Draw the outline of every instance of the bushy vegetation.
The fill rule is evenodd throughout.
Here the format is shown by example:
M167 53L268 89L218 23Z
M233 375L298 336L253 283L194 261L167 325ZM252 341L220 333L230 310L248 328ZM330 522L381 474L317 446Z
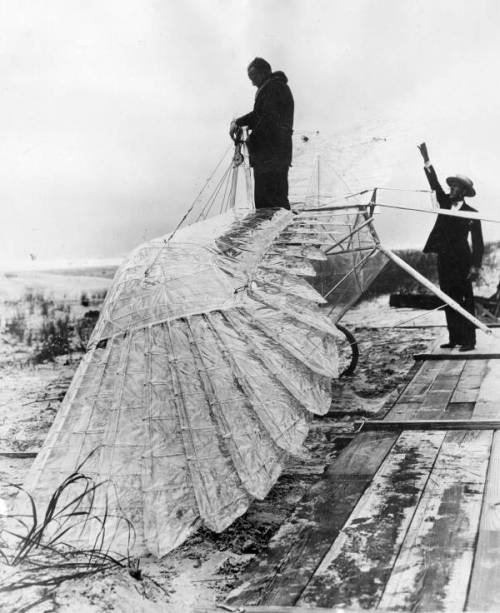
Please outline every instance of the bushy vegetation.
M490 268L498 268L498 261L497 256L500 250L500 241L485 244L484 254L482 263L483 267Z
M74 324L70 320L67 314L65 316L54 319L45 319L39 331L38 342L33 357L33 362L38 363L46 361L53 361L56 356L69 354L73 351L72 341L74 330Z
M411 293L417 291L423 293L426 291L417 281L393 262L390 260L375 280L363 295L362 299L370 299L380 295L394 293ZM394 252L417 271L423 275L433 283L437 283L437 277L436 256L433 254L425 254L417 250L398 250Z
M101 304L104 300L107 294L107 290L98 290L90 294L90 295L83 291L80 298L80 304L85 307L92 306L97 306Z
M361 301L385 294L400 293L406 294L415 292L422 293L430 293L425 288L390 260L385 267L361 298ZM438 283L436 254L425 254L418 250L395 250L396 254L418 272L434 283ZM483 268L497 268L497 255L500 249L500 242L492 242L485 245L483 261Z
M23 312L18 310L13 317L9 319L6 323L5 327L5 331L10 335L22 342L25 336L27 326L26 325L26 318Z
M54 361L57 356L69 355L74 352L84 350L99 314L99 309L92 309L80 317L73 316L70 301L62 301L56 302L40 293L28 291L22 300L10 303L12 315L6 319L2 331L17 342L22 343L31 349L32 353L30 361L36 364L48 361ZM90 304L100 306L107 292L103 290L91 294L90 297L83 293L80 300L81 305Z

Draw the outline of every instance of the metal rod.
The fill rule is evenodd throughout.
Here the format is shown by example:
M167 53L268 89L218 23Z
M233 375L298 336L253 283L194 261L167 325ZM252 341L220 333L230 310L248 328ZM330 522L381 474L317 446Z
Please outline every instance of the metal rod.
M410 211L427 213L428 214L441 215L460 218L471 219L475 219L481 221L496 223L500 223L500 219L486 217L482 217L479 213L469 212L453 211L446 209L427 209L415 207L411 207L400 205L376 202L376 206L384 208L389 208ZM304 209L304 212L324 212L352 208L363 209L373 205L373 203L346 205L330 206L326 206L318 208L312 208Z
M470 219L495 223L500 223L500 219L482 217L479 213L469 212L463 212L459 210L454 211L440 208L438 209L426 209L415 207L411 207L400 205L388 204L377 202L376 206L410 211L421 212L431 214Z
M373 250L373 243L368 246L349 249L344 249L334 252L328 252L328 255L343 255L353 253L358 253L366 251L370 251Z
M461 315L470 321L478 328L487 334L491 335L492 331L485 325L467 311L435 285L418 272L393 252L379 244L378 249L401 268L423 285Z
M352 269L346 274L323 296L325 299L351 275L356 272L358 268L362 266L377 250L378 247L374 247L367 256L354 265Z
M367 203L365 204L344 204L336 206L328 206L316 208L311 208L303 209L300 213L320 212L324 212L340 210L349 209L358 209L367 208L371 203Z
M328 255L331 251L333 249L338 246L346 240L350 238L355 234L361 230L363 228L371 223L372 223L373 219L370 217L364 222L355 228L348 234L330 247L325 251L325 255Z

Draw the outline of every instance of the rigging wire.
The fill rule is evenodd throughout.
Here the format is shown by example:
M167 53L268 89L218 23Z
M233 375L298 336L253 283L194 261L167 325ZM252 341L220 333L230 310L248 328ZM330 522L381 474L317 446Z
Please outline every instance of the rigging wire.
M434 190L424 189L402 188L380 187L376 188L379 190L392 191L404 192L421 193L434 193Z
M231 164L225 171L219 181L214 190L200 212L198 216L195 220L196 223L201 219L206 217L209 213L225 181L226 181L231 170Z
M194 208L201 196L212 179L220 166L227 155L232 146L233 145L229 145L220 159L216 166L214 170L206 181L199 193L183 217L169 237L166 242L170 241L189 215Z
M222 213L226 211L229 206L231 193L231 185L233 178L234 169L233 168L230 174L228 173L224 188L224 192L222 197L221 204L219 212Z
M182 218L168 238L164 240L162 246L157 252L150 265L144 270L144 277L146 278L165 248L191 213L220 166L230 150L232 145L230 145L224 152L224 153L217 164L214 170L208 178L198 194ZM226 176L231 168L231 165L228 170L227 169L222 177ZM221 184L222 178L219 184Z
M425 317L433 313L443 309L448 305L444 304L443 304L431 310L428 310L422 313L420 313L413 317L409 319L404 320L392 325L391 327L397 327L404 326L408 323L412 321L414 321L420 318Z
M227 168L222 176L208 199L205 203L203 207L195 220L196 223L202 219L206 219L210 213L219 194L221 189L225 185L231 168Z

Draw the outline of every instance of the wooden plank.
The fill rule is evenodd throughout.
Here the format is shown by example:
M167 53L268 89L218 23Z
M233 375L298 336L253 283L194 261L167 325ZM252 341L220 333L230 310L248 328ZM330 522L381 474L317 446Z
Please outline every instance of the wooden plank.
M415 420L411 421L399 420L368 420L364 422L360 422L359 425L363 432L383 430L446 430L495 430L500 429L500 420L480 419L482 420L450 420L440 419L438 420Z
M427 409L420 409L417 414L417 421L424 423L428 421L433 422L441 420L441 417L445 409L435 409L429 408Z
M477 360L467 361L463 371L463 376L479 375L482 377L486 371L488 363L488 360Z
M405 402L397 402L390 410L383 420L400 421L416 419L418 412L419 405L415 403Z
M327 470L325 475L336 475L350 477L354 475L361 477L371 477L375 474L383 460L391 448L395 441L393 433L388 433L381 431L378 436L373 436L372 432L370 436L364 436L358 435L343 451Z
M399 402L410 403L418 403L422 402L432 383L432 380L427 379L425 380L419 380L411 383L402 393L399 398Z
M423 374L427 374L436 373L436 371L440 371L442 367L442 365L445 360L441 360L439 361L434 361L424 362L421 367L420 372Z
M452 392L458 384L459 378L459 374L448 374L440 373L436 378L430 387L430 391L439 392Z
M480 386L486 370L488 360L473 360L467 362L460 377L459 381L450 401L451 402L475 402L477 398Z
M351 515L348 521L324 558L298 602L299 605L320 606L355 607L372 609L377 605L425 485L445 435L444 432L403 432L396 443Z
M272 540L266 553L252 562L243 577L241 582L229 596L225 603L232 605L253 605L268 604L291 605L295 603L351 513L374 475L398 437L398 433L370 432L358 435L329 467L322 478L310 490L299 503L291 519L283 525Z
M486 471L492 438L492 431L463 431L447 433L437 459L401 548L379 604L382 608L411 611L460 611L464 608L481 508Z
M420 402L424 399L425 395L429 390L435 379L438 375L438 371L433 371L435 372L419 376L418 374L409 384L400 397L400 400L404 402Z
M424 399L425 395L440 372L442 367L441 362L424 362L412 380L407 386L401 395L399 399L402 402L420 402Z
M450 400L450 403L475 403L477 399L479 391L479 386L480 382L473 382L470 388L465 387L464 389L456 389L453 394Z
M451 403L471 403L475 404L478 398L479 392L479 385L473 385L469 389L459 390L455 390L455 392L450 400Z
M415 381L411 383L400 398L400 402L418 402L414 410L407 417L408 419L433 420L440 419L445 411L450 400L459 382L461 374L466 364L464 360L455 362L446 360L434 363L437 367L423 375L415 377ZM390 417L400 416L400 411L396 410L391 411Z
M457 361L443 360L442 367L421 404L416 414L416 419L427 420L438 420L445 419L449 403L453 397L466 364L465 360L455 360Z
M467 362L463 357L461 360L444 360L442 370L441 368L441 373L456 376L460 376L464 370L465 366Z
M499 580L500 574L500 433L495 431L489 465L475 556L467 601L466 610L471 611L500 611L500 584Z
M461 353L445 353L436 354L434 353L424 353L416 354L413 356L415 360L420 360L437 361L445 359L450 360L464 360L462 359L471 360L500 359L500 353L496 352L486 353L488 352L479 352L475 353L473 352Z
M424 411L431 411L437 413L444 411L452 395L452 390L442 391L436 391L430 390L426 395L420 407Z
M190 609L191 613L224 613L224 611L231 613L366 613L366 609L354 608L343 608L340 612L338 608L326 608L322 607L311 609L310 607L294 606L279 606L274 605L252 606L246 606L243 608L238 608L221 604L219 604L214 607L198 606ZM378 608L376 613L387 613Z
M489 360L487 364L486 371L482 380L472 418L475 419L500 419L500 361Z
M474 402L450 402L447 407L440 420L456 420L467 421L471 419L475 404Z

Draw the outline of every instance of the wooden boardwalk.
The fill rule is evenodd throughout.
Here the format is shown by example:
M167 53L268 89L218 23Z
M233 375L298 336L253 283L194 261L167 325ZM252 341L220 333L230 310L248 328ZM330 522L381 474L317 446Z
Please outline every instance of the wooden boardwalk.
M500 611L500 338L486 339L481 335L477 351L469 353L438 350L419 356L422 365L383 421L365 423L360 432L298 504L294 514L273 538L267 551L251 564L242 582L228 598L227 605L255 612L318 610L435 611Z

